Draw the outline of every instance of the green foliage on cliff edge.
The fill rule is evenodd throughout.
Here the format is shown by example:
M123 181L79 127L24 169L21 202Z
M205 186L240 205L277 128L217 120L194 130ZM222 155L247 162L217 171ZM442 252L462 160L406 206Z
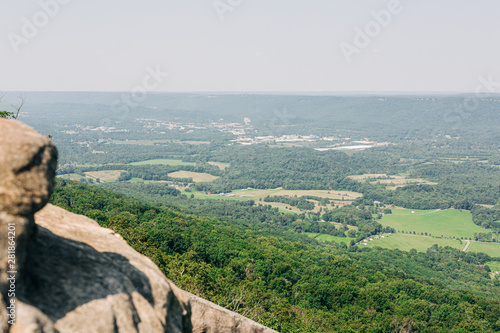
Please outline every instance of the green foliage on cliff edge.
M0 111L0 118L2 118L9 119L14 118L14 113L12 112L4 111Z
M282 236L271 235L255 226L244 226L207 217L181 214L174 208L160 208L96 187L62 181L58 183L51 203L73 212L85 215L121 234L130 245L153 260L164 273L180 287L281 332L392 332L409 331L430 332L500 332L500 282L491 278L479 265L492 259L486 255L465 253L446 248L433 247L426 253L392 251L379 249L357 252L352 247L350 252L321 244L296 234L283 231Z

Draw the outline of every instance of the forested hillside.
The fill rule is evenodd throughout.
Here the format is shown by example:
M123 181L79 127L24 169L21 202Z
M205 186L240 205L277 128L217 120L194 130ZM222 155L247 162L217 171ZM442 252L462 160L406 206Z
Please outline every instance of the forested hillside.
M466 253L449 248L434 247L423 253L372 249L345 248L322 244L308 237L263 223L258 220L252 222L235 219L231 222L201 215L184 214L175 205L168 207L148 204L93 186L60 181L51 200L54 204L76 213L83 214L118 232L136 249L151 258L178 286L258 321L281 332L384 332L393 331L450 332L494 332L500 330L498 295L500 291L500 281L491 278L482 265L493 259L483 254Z

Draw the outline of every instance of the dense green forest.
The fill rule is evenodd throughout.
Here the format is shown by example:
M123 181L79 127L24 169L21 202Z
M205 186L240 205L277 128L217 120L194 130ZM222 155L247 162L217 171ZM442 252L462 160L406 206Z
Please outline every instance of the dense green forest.
M147 180L173 180L167 174L180 170L209 173L220 178L213 182L196 184L196 190L217 193L250 187L263 189L281 187L292 190L324 189L331 190L348 190L363 193L366 200L375 200L408 208L423 209L448 208L468 199L471 203L496 205L500 196L500 174L497 166L490 165L473 160L456 163L437 158L422 161L418 163L401 162L404 151L392 149L351 153L336 151L320 152L306 148L275 148L265 145L247 147L235 146L222 146L214 144L210 145L184 147L184 155L178 155L183 145L175 145L147 147L141 146L114 147L112 156L98 154L98 160L86 161L99 164L99 166L79 166L65 165L61 167L60 174L102 170L127 170L131 176ZM376 184L369 184L349 179L349 175L374 174L378 173L391 174L404 173L410 178L422 178L438 183L434 186L418 185L409 185L392 191ZM135 166L122 163L159 158L181 158L197 165L147 165ZM232 166L224 171L206 162L217 161L228 163ZM99 160L106 157L108 163ZM154 153L163 149L163 153Z
M404 151L393 149L349 153L337 151L320 152L307 148L278 148L267 145L259 145L247 147L211 144L209 145L189 146L183 151L186 155L167 154L161 155L154 153L161 146L128 146L128 150L117 150L108 159L117 158L116 164L106 164L95 166L63 166L59 174L74 173L84 176L84 172L104 170L123 170L128 171L118 180L127 180L133 177L155 181L173 181L185 186L191 183L190 187L196 191L216 193L226 192L249 187L263 189L283 188L293 190L342 190L355 191L364 195L354 201L353 206L362 205L371 206L377 201L385 205L392 205L413 209L446 209L452 207L459 209L473 210L474 223L498 233L500 229L498 210L483 207L479 204L494 205L499 204L500 192L500 174L497 166L479 162L475 159L463 160L459 163L434 156L432 159L420 159L418 163L411 163L402 158ZM399 174L404 174L409 178L422 178L436 183L432 185L424 184L409 184L391 190L376 180L355 180L348 177L352 175L373 174ZM142 158L166 157L171 158L181 158L187 163L195 163L195 165L134 165L118 163L126 158L129 163L137 150ZM298 198L271 196L263 201L286 203L307 211L313 208L310 200L317 200L326 204L326 199L307 197ZM180 170L206 173L220 177L216 180L208 183L192 183L191 179L172 178L169 174ZM128 184L120 187L110 184L115 190L126 191L125 187L130 186L136 194L146 195L151 187ZM229 163L230 167L224 171L206 162L217 161ZM175 150L180 154L182 145L167 145L165 149ZM321 218L329 221L330 213L326 213ZM310 218L315 219L311 213Z
M183 213L184 209L173 204L161 207L155 204L147 204L98 187L59 180L51 202L70 211L88 216L121 234L135 249L151 258L170 279L183 288L282 332L378 332L399 331L444 332L500 331L498 294L500 290L500 280L490 278L487 267L482 265L493 259L483 254L466 253L449 248L432 247L425 253L392 251L379 249L342 248L331 244L323 244L295 232L279 231L268 223L234 219L230 222L213 217Z
M322 213L305 212L300 214L285 213L276 207L266 204L265 197L262 203L253 200L231 201L212 199L197 199L189 197L166 184L140 184L113 183L105 185L108 189L150 202L155 202L160 205L169 207L173 204L184 213L211 216L232 223L236 221L247 227L257 225L261 228L265 226L268 233L277 234L293 231L299 233L307 232L327 234L346 238L348 226L357 226L357 230L349 232L349 237L355 238L359 241L364 238L381 232L395 232L392 228L384 227L375 221L372 215L377 209L367 206L356 207L351 205L342 207L338 209L326 210ZM343 227L337 227L329 221L342 223ZM295 198L284 197L286 201L294 202ZM319 222L321 218L327 222Z

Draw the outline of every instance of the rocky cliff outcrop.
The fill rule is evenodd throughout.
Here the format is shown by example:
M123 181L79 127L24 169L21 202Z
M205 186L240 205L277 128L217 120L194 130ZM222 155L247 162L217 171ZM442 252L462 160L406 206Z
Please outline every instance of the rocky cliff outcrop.
M57 161L57 151L47 138L43 137L27 126L15 121L0 119L0 316L0 330L5 331L8 327L9 314L13 321L16 314L16 300L13 296L17 291L19 277L24 267L24 262L27 255L27 248L36 231L33 214L44 206L49 199L53 187Z
M57 160L57 151L48 139L38 134L31 128L16 121L0 119L0 332L208 332L258 332L267 333L276 332L243 317L181 290L168 280L150 260L133 250L121 237L110 230L101 227L94 221L83 216L76 215L51 205L45 206L53 189Z
M192 315L193 333L200 333L235 332L240 333L279 333L275 331L246 318L234 312L228 310L213 303L189 293L185 292L190 300L192 311Z

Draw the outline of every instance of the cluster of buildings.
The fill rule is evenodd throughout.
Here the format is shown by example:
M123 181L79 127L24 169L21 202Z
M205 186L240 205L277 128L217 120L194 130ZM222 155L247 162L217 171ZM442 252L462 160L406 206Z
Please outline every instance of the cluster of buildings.
M383 239L390 236L392 234L390 233L386 235L374 235L369 238L367 238L363 240L358 243L355 244L357 245L363 245L367 246L369 241L375 241L373 240Z

